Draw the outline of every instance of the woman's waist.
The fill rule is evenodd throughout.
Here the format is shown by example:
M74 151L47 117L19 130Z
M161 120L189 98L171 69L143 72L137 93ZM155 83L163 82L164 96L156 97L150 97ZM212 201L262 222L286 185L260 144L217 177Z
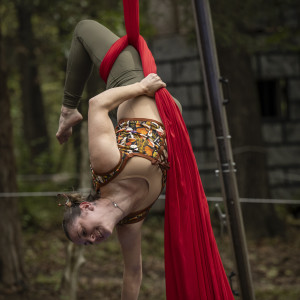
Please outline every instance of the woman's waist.
M133 118L138 119L138 118L143 119L143 118L152 119L162 123L155 101L155 99L144 95L132 99L124 102L118 107L118 109L117 116L118 120L125 119L129 119Z

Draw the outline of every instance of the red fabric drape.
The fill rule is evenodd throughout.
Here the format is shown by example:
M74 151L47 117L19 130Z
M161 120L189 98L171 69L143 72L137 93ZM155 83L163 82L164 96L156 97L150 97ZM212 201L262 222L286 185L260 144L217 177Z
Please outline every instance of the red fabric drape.
M168 91L164 88L157 91L155 96L157 107L166 130L168 149L168 158L171 167L168 172L166 192L165 215L165 262L166 292L168 300L225 300L234 299L221 261L211 226L207 202L202 185L186 126L179 110ZM100 67L100 75L106 81L111 68L115 60L123 49L129 44L133 45L140 53L145 77L150 73L156 73L156 65L152 55L145 41L139 34L139 0L123 0L125 23L127 35L118 40L107 53Z

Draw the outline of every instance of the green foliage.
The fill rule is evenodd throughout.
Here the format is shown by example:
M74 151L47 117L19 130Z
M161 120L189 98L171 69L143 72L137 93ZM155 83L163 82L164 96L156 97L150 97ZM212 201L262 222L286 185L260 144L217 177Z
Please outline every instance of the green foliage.
M299 1L295 0L272 0L266 1L260 0L256 1L250 0L243 1L233 0L224 2L219 0L211 3L211 7L213 20L217 42L224 46L234 44L238 47L243 47L252 52L277 50L286 51L298 51L300 47L299 42L296 37L300 30L299 25L297 21L300 9Z
M300 2L297 0L270 0L266 1L262 0L244 0L246 1L232 0L227 1L219 0L209 1L216 42L218 46L225 47L234 45L237 51L242 48L251 54L256 52L265 51L299 51L300 47L299 39L300 27L299 21L300 7ZM169 0L176 6L180 31L187 37L187 41L194 44L196 37L194 17L192 1L180 0Z

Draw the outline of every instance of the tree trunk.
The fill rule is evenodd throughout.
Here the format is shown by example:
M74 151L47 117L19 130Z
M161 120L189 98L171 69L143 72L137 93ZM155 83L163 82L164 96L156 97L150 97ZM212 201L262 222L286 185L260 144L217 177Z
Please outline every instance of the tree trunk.
M83 253L84 249L82 245L78 246L69 241L67 249L67 259L65 269L63 274L61 286L60 288L62 297L71 300L76 300L77 298L78 276L80 267L85 261Z
M47 152L49 158L49 138L46 126L43 102L43 100L38 73L37 61L35 52L34 35L32 25L32 4L26 2L29 1L19 1L15 4L16 6L19 27L18 32L19 36L20 46L18 50L19 63L21 87L22 92L21 99L23 115L23 125L24 135L26 143L29 147L30 157L30 161L34 163L36 158L43 153Z
M270 193L268 183L268 178L266 156L266 149L264 148L262 134L262 124L257 89L253 72L251 66L250 58L249 54L240 47L238 48L233 45L229 47L218 48L219 60L221 75L229 79L230 95L230 102L227 106L228 121L231 135L234 158L237 165L237 177L239 192L241 198L270 198ZM267 204L243 204L242 207L246 230L251 234L262 236L274 235L279 232L281 223L279 220L273 205Z
M0 238L0 294L7 299L20 300L25 289L25 277L22 258L21 241L21 228L18 213L17 198L1 197L0 224L1 231ZM13 147L12 130L12 122L10 112L10 103L7 84L7 75L4 65L2 33L0 27L0 116L1 123L0 130L0 193L7 193L16 192L17 187L16 180L16 171Z

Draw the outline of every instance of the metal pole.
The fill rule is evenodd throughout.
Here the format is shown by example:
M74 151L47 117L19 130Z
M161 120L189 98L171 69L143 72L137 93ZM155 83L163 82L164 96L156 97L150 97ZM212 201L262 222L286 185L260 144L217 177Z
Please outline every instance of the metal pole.
M239 284L240 293L243 300L255 300L253 289L244 229L235 174L235 165L233 159L229 133L224 105L227 102L224 99L220 81L222 80L220 76L210 11L208 0L193 0L196 23L198 45L203 68L205 89L212 126L217 157L222 190L227 216L227 222L229 226L232 241Z

